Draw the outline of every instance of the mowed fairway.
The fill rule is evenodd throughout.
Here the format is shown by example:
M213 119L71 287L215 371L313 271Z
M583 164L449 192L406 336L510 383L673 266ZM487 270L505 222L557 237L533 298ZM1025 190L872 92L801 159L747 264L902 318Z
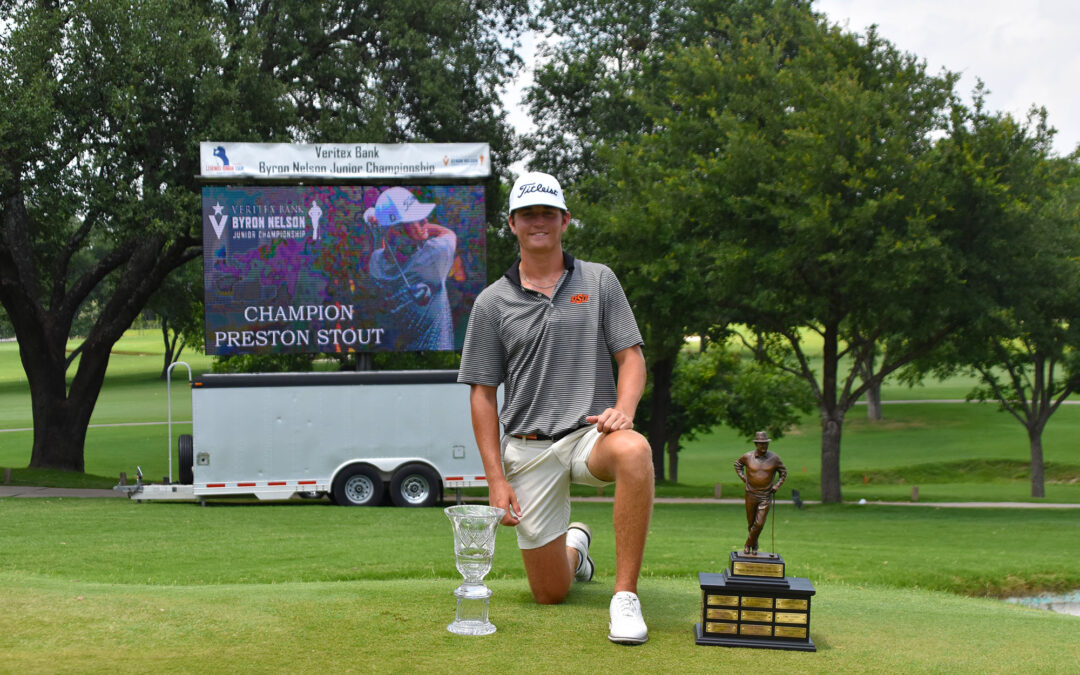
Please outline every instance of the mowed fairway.
M549 671L706 672L732 668L787 672L885 671L920 672L1063 672L1080 664L1080 619L960 594L999 595L1030 588L1080 588L1080 537L1076 511L833 506L777 509L776 547L789 564L789 574L808 577L818 588L812 606L811 635L819 651L811 654L695 646L691 630L701 608L697 572L721 570L743 527L738 506L704 504L657 505L640 592L651 631L647 645L631 648L609 644L605 636L614 562L609 504L575 504L574 517L594 523L597 580L576 588L563 607L539 607L531 601L511 529L501 527L489 585L495 590L490 614L499 632L483 639L453 636L444 629L455 613L452 592L461 579L454 569L449 524L440 509L340 508L321 503L251 504L139 504L117 499L1 499L0 504L0 652L7 672L283 672L301 669L352 672L401 672L481 667L487 672Z

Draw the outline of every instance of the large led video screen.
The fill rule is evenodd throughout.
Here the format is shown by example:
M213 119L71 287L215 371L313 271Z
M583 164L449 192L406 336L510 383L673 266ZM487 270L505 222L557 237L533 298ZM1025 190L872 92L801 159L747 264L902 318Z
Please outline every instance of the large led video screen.
M207 186L202 189L206 331L206 354L217 355L260 353L340 353L380 351L460 351L471 307L486 280L484 241L484 189L482 185L408 185L404 186Z

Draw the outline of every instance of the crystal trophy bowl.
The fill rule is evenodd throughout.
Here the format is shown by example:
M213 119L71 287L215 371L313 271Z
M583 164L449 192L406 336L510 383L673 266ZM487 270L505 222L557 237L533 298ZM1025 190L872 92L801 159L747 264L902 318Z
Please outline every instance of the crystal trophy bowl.
M446 627L450 632L461 635L486 635L496 632L496 627L488 620L489 602L492 592L484 583L483 579L491 569L497 526L505 513L504 509L480 505L460 505L446 508L445 512L451 522L454 536L454 549L457 568L464 578L464 582L454 591L457 602L456 619Z

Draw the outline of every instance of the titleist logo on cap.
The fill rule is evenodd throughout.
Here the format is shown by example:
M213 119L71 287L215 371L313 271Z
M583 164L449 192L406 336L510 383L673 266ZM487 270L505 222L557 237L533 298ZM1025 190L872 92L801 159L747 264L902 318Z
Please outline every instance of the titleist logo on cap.
M559 189L538 183L527 183L519 186L519 190L517 195L519 198L529 193L540 192L550 194L554 196L559 196Z

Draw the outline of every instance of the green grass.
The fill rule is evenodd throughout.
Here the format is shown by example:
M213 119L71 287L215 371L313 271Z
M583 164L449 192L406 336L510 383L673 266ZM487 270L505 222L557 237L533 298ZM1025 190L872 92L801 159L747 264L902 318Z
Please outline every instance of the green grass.
M658 505L653 518L640 591L650 629L650 643L636 648L615 647L606 641L606 614L614 564L610 504L575 504L574 518L593 523L597 580L575 589L563 607L539 607L531 601L512 530L500 528L493 571L491 616L499 631L487 638L461 638L444 630L455 612L451 592L461 580L453 566L449 523L439 509L341 509L321 503L253 504L139 504L117 499L0 499L0 651L5 672L191 672L279 672L298 668L358 672L393 672L456 668L479 661L486 672L517 672L529 666L547 671L713 672L724 668L808 672L1058 672L1075 667L1080 655L1076 618L1015 606L985 597L1080 588L1080 538L1073 513L1052 510L956 509L839 506L776 510L776 548L789 564L789 574L808 577L816 586L810 634L820 650L813 654L697 647L690 632L701 606L697 572L720 571L744 532L740 507L708 504Z

